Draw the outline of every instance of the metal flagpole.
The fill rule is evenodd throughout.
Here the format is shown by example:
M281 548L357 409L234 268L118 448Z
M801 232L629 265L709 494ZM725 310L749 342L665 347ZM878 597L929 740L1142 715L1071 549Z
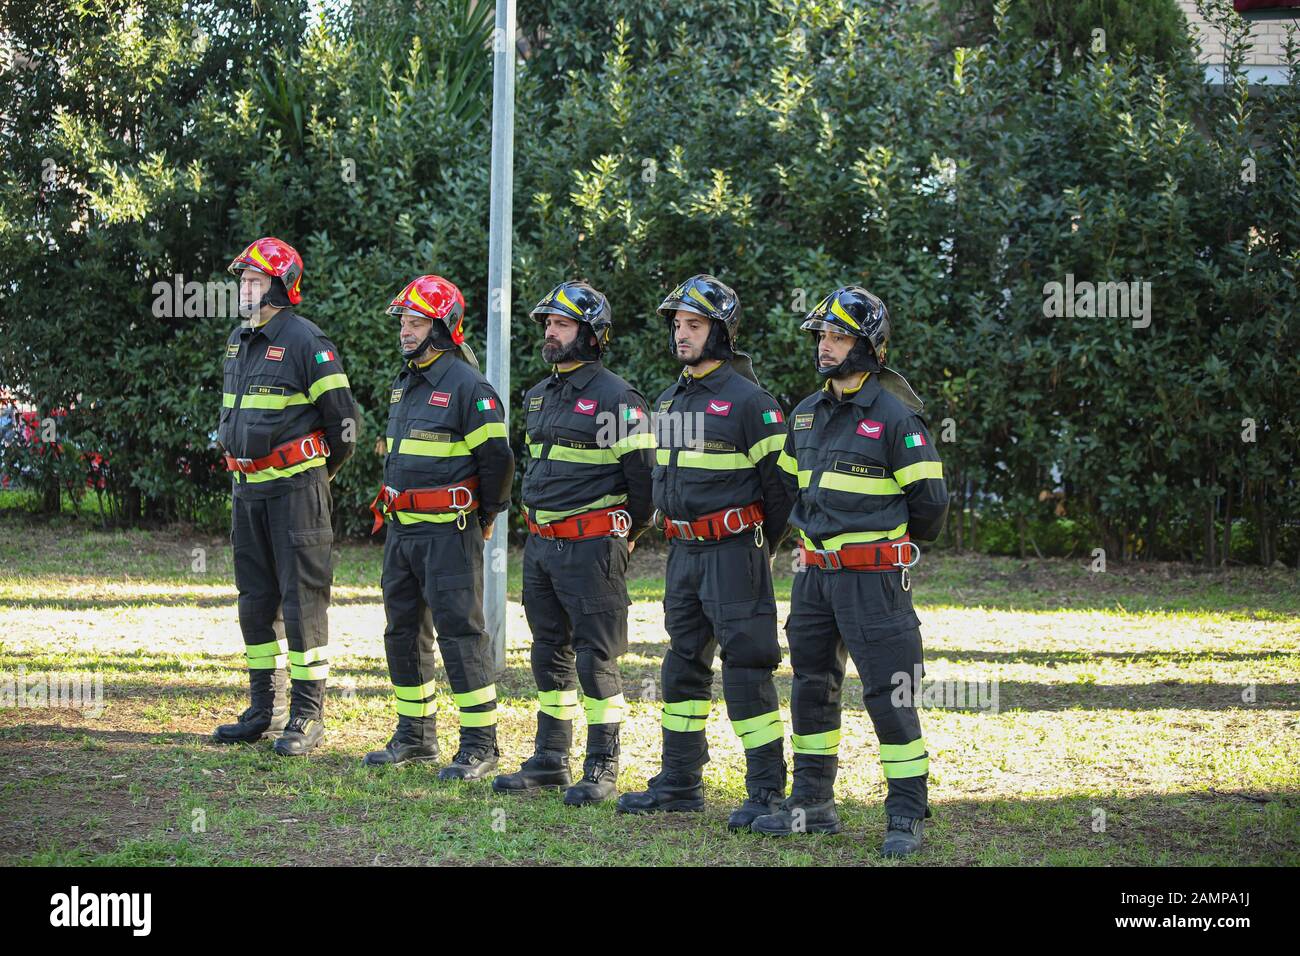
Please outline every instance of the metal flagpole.
M488 316L486 376L501 398L504 414L508 421L510 412L509 319L511 308L511 284L515 27L515 0L498 0L493 38L494 67L493 76L490 197L490 227L488 277ZM492 642L497 670L504 666L506 638L506 581L508 516L503 513L496 523L492 539L485 543L485 623Z

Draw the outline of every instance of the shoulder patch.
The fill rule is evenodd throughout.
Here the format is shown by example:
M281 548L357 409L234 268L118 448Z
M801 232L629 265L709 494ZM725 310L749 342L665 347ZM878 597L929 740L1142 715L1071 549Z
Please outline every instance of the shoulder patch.
M476 400L475 405L476 410L482 412L491 410L497 408L496 400L491 397L486 397Z
M813 428L814 413L802 413L794 415L793 430L805 430Z
M782 412L778 409L763 410L762 419L765 424L779 424L784 422L784 418Z
M913 432L905 435L904 440L905 447L912 448L924 446L927 444L924 435L919 432Z

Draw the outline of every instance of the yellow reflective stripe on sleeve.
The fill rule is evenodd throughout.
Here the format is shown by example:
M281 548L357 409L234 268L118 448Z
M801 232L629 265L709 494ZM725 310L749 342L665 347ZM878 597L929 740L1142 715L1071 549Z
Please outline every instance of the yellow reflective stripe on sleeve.
M432 679L422 685L414 686L405 686L393 685L394 694L398 699L411 701L418 700L423 700L435 692L436 684L436 679Z
M778 466L790 475L797 475L798 471L797 460L782 449L778 459Z
M323 392L335 389L349 387L349 382L345 373L335 373L319 378L309 387L308 396L311 402L315 402Z
M426 457L458 457L470 455L470 449L464 440L443 442L420 439L403 438L398 441L396 450L398 454Z
M479 689L463 693L454 693L453 697L458 707L465 708L497 700L495 684L491 684Z
M625 696L621 693L608 698L602 699L592 698L584 696L582 702L588 724L599 724L618 723L623 719L625 707Z
M647 431L627 436L615 442L612 448L619 457L634 449L652 449L656 447L655 434Z
M802 470L797 472L798 488L803 489L809 487L811 480L812 470Z
M893 478L878 478L854 475L828 471L822 473L818 481L818 487L826 489L858 494L885 495L901 494L901 488Z
M423 717L435 715L438 707L435 699L423 702L397 699L395 703L396 714L414 717Z
M255 409L280 410L289 406L304 405L309 403L308 398L300 392L286 395L266 394L244 395L239 403L239 409Z
M306 665L324 660L327 656L327 647L315 647L302 652L290 650L288 652L289 659L292 664L301 665Z
M283 468L266 468L253 473L241 476L241 480L251 483L259 483L290 476L311 468L322 467L326 465L326 457L318 457L313 459Z
M504 422L491 422L474 429L465 436L464 443L469 449L473 449L491 438L507 438L506 426Z
M841 737L841 730L837 728L827 731L806 735L792 734L792 749L795 754L828 755L836 755Z
M547 460L562 461L584 464L612 464L618 462L618 455L612 448L578 449L560 445L552 444L545 456Z
M562 511L551 511L540 509L536 509L533 519L537 524L546 524L589 511L616 506L627 502L627 494L615 494L602 497L580 507L574 509Z
M763 439L751 446L747 457L752 464L757 464L761 459L775 451L782 450L786 439L784 434L773 434Z
M233 408L235 405L235 396L233 393L223 392L223 408Z
M780 711L773 711L751 718L732 721L733 728L739 737L745 749L753 749L778 739L782 739L785 734Z
M883 531L848 532L824 539L823 547L828 550L835 550L847 544L866 543L897 538L907 532L907 522L905 521L894 529ZM817 547L804 532L800 530L800 539L806 548L813 549Z
M328 662L309 666L290 664L290 677L294 680L322 680L328 678L329 668Z
M541 453L542 443L527 442L526 446L531 457L535 459L539 458Z
M904 487L916 481L924 479L943 479L942 463L938 461L921 461L894 471L894 478L898 485Z

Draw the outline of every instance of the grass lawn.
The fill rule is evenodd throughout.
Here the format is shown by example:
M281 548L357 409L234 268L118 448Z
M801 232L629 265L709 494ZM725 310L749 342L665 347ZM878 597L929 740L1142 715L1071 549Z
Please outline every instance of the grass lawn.
M103 533L68 519L52 525L0 514L0 681L91 672L103 676L104 712L97 716L59 707L0 707L0 862L9 864L274 864L315 863L805 864L927 865L928 864L1300 864L1300 588L1294 571L1112 565L1093 575L1087 563L928 555L914 577L930 679L998 682L996 710L928 708L921 716L930 752L933 813L926 849L916 862L885 864L877 856L884 785L859 683L851 673L837 792L846 833L774 842L725 832L726 812L743 797L743 754L718 705L709 732L705 814L626 819L609 806L573 811L551 793L516 799L493 796L485 785L439 785L435 766L369 771L358 763L365 750L382 745L391 731L391 700L382 652L381 549L371 543L338 547L327 744L309 760L275 758L268 745L218 748L205 737L245 705L228 542L178 531ZM631 711L624 728L623 789L638 788L657 769L658 711L653 697L665 643L658 603L663 551L643 547L632 558L631 649L621 663ZM534 708L527 632L518 603L511 603L507 666L498 684L503 765L513 768L531 749ZM455 751L455 719L449 693L438 735L447 756ZM777 598L785 615L792 576L785 558L777 559ZM777 671L783 709L788 713L788 664ZM510 600L518 602L518 563L511 564Z

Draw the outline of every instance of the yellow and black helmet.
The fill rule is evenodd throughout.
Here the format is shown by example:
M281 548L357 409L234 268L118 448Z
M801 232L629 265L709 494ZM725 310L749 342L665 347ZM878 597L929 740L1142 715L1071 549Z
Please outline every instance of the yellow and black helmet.
M888 311L881 299L860 286L844 286L825 297L805 318L800 328L814 333L821 331L828 331L864 339L872 354L883 368L886 348L892 330Z
M544 323L546 315L557 315L585 324L596 339L598 353L608 347L612 332L612 311L606 296L586 282L579 280L571 280L562 283L550 291L530 312L530 316L540 324Z
M733 357L741 316L741 308L738 296L733 289L712 275L698 274L687 279L673 290L657 308L657 313L668 321L670 349L676 354L672 322L676 310L683 310L715 320L705 352L706 356L726 359Z

